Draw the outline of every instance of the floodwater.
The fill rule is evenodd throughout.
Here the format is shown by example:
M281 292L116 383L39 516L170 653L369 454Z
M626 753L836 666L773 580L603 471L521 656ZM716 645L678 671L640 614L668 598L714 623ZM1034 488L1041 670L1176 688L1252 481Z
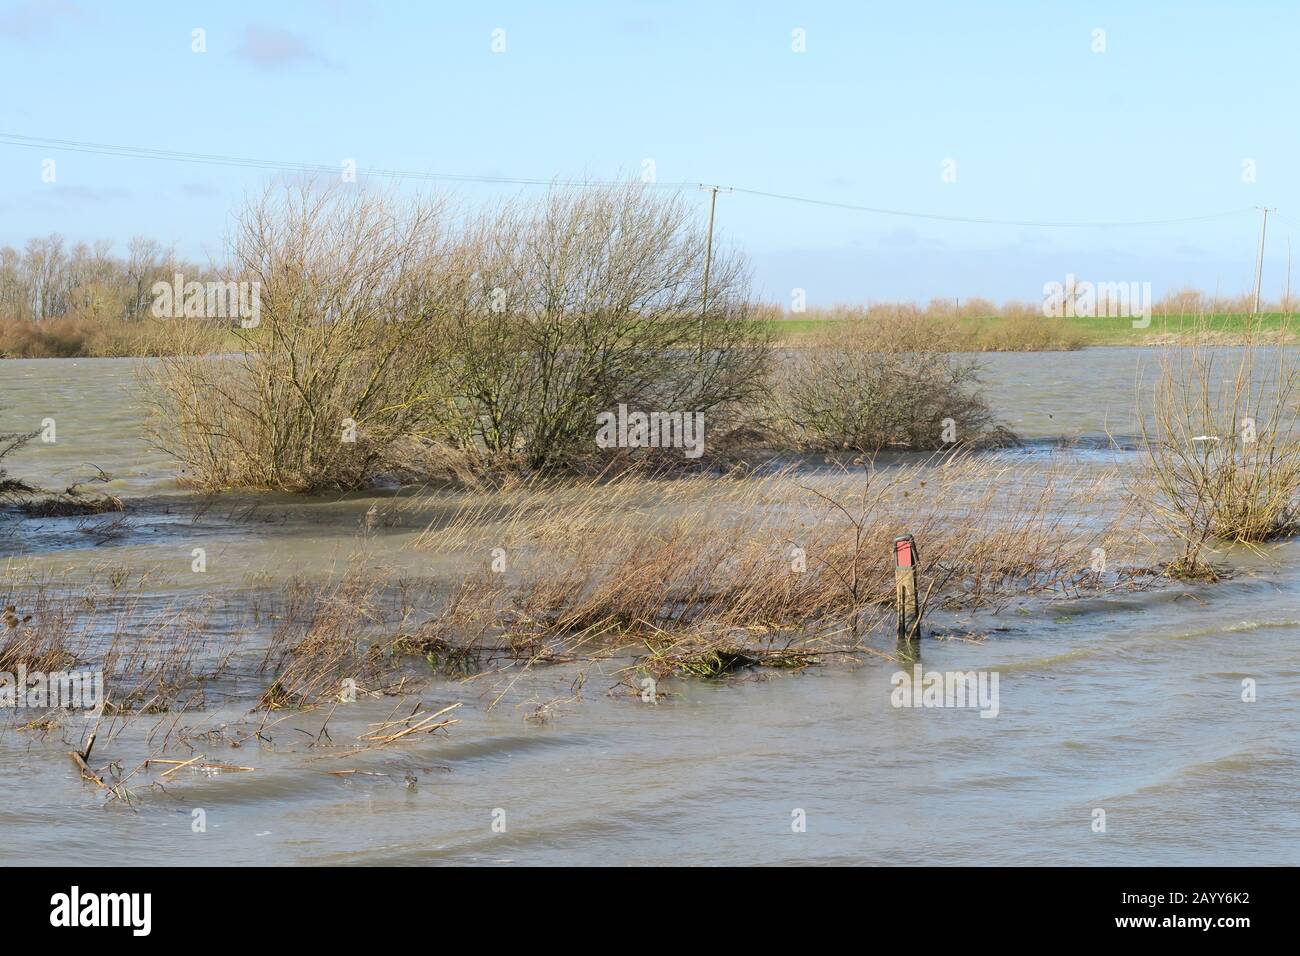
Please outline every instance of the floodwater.
M786 864L1300 864L1300 544L1287 540L1259 552L1224 555L1240 573L1223 582L1007 608L986 642L925 640L923 670L984 672L998 675L997 717L975 708L897 708L890 703L897 663L877 658L797 672L756 672L717 682L670 682L658 704L608 692L613 673L590 674L579 699L557 706L546 721L527 720L538 703L572 696L573 673L560 666L522 674L499 704L500 682L438 680L422 693L428 707L463 702L447 735L421 736L349 758L331 758L316 738L328 716L321 710L293 715L241 744L192 744L210 760L257 767L253 772L178 770L161 789L140 789L130 808L82 781L66 753L81 733L75 714L61 733L0 728L0 864ZM410 546L427 519L401 509L392 495L303 498L233 495L206 501L176 485L173 463L144 440L129 359L0 362L0 432L56 421L56 443L34 443L5 462L13 473L51 488L104 472L106 489L132 504L125 532L97 536L88 519L0 519L0 563L7 577L34 571L66 580L120 566L151 573L142 592L148 601L198 603L209 593L235 601L250 584L325 573L358 559L410 575L450 581L462 568ZM1132 452L1134 395L1150 377L1153 354L1136 349L1096 349L1073 353L987 356L986 392L997 413L1028 441L1030 457L1066 439L1069 455L1125 464ZM186 722L244 737L263 720L242 703L218 697ZM364 700L336 709L327 730L339 747L391 712L393 702ZM128 759L126 734L96 747L92 765ZM207 552L204 575L191 574L193 548ZM1253 682L1255 700L1243 700L1243 682Z

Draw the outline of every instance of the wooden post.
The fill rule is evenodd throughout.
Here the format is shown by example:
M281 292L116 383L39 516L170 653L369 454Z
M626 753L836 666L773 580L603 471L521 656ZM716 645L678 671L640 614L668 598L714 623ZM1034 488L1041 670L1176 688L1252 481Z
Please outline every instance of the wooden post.
M920 615L916 579L916 568L919 556L913 537L906 535L894 539L896 587L897 627L899 641L911 642L920 639Z
M699 189L706 189L711 192L710 207L706 245L706 258L703 277L703 289L700 325L699 357L701 362L705 344L705 327L710 275L716 199L719 191L732 192L731 187L722 187L715 185L707 186L701 183Z

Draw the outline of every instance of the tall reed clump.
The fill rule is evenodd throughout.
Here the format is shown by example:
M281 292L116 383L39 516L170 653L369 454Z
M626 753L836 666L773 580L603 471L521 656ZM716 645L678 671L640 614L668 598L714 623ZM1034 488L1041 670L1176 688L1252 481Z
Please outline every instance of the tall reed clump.
M280 621L268 644L261 668L271 674L270 685L259 698L259 705L268 709L305 706L339 694L344 679L351 678L363 687L378 679L384 649L382 644L366 640L369 628L379 620L384 578L351 570L343 579L316 588L303 581L293 581L285 593L285 605L278 615Z
M419 545L445 555L460 555L483 569L457 585L422 634L441 653L458 641L480 646L494 640L532 646L537 658L607 645L681 646L683 642L767 652L774 646L807 651L862 636L894 600L891 540L905 528L921 542L922 599L932 606L992 609L1020 596L1116 584L1088 570L1096 548L1108 549L1117 568L1125 557L1113 529L1125 520L1124 509L1098 505L1115 497L1115 474L1086 474L957 454L927 464L809 472L791 468L741 480L701 476L672 480L636 475L574 485L561 494L546 486L514 488L506 495L475 496L427 531ZM497 547L507 566L490 568L483 558Z
M31 671L95 671L101 673L107 712L127 722L136 714L175 712L202 706L205 688L225 675L238 641L211 628L211 600L158 601L145 590L148 571L132 581L132 573L120 567L95 568L87 575L52 574L9 562L0 576L0 672L14 672L20 665Z
M270 190L250 203L239 217L232 242L233 268L226 280L252 282L260 301L259 325L237 331L242 350L230 355L173 355L143 369L152 403L154 441L180 461L183 479L207 489L241 486L297 491L355 488L395 465L401 441L419 427L424 407L423 384L432 351L433 326L422 318L430 297L428 283L439 275L433 262L445 254L442 206L306 185Z
M975 359L954 354L957 332L949 325L936 326L921 313L900 311L861 320L850 320L823 335L812 347L797 351L783 369L773 396L770 417L794 446L818 451L843 450L874 452L890 446L928 450L956 444L976 444L1010 436L997 428L991 410L977 389L979 365Z
M1144 485L1139 495L1160 531L1178 543L1178 555L1168 568L1174 576L1213 577L1213 571L1204 555L1215 539L1252 545L1297 531L1297 497L1300 493L1300 439L1296 419L1298 373L1292 353L1281 345L1263 347L1250 336L1240 348L1216 348L1201 344L1161 351L1149 404L1139 397L1145 454Z

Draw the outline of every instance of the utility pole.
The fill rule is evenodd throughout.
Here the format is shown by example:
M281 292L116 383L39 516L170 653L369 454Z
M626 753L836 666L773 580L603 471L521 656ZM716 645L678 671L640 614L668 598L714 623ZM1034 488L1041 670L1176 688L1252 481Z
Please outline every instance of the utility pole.
M1260 207L1263 213L1263 218L1257 260L1256 278L1254 294L1253 314L1258 316L1260 304L1262 275L1262 268L1268 215L1271 210L1266 207Z
M699 355L702 361L705 339L705 319L707 312L707 304L711 263L711 257L716 201L718 191L731 192L732 188L713 185L700 184L699 189L704 190L709 190L711 194L708 231L706 243L706 259L703 280L703 291L700 330Z

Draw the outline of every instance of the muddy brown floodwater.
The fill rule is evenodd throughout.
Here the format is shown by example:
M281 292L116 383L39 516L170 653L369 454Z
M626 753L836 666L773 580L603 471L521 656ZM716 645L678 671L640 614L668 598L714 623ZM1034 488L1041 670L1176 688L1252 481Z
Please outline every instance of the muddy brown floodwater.
M248 773L183 769L127 807L82 781L66 756L68 731L41 736L0 722L0 862L7 864L607 863L1300 864L1300 544L1286 540L1256 553L1223 554L1240 572L1225 582L1008 607L986 642L926 641L924 670L997 673L998 716L985 719L977 708L907 708L890 704L897 664L884 660L711 682L670 682L657 705L606 693L614 678L589 674L581 699L562 706L544 723L524 719L539 702L570 695L574 674L563 666L526 673L493 708L500 687L438 679L422 693L428 706L464 702L447 736L421 737L336 764L318 759L309 744L322 725L321 711L292 716L269 731L270 744L208 752L214 758L257 767ZM362 535L366 512L392 495L301 498L228 494L206 503L176 485L171 461L144 442L129 360L0 361L0 431L57 421L57 443L33 444L7 462L13 473L56 487L103 469L112 479L103 488L132 501L126 533L99 542L74 519L0 518L0 558L9 588L21 575L44 574L66 581L115 567L151 572L142 600L183 604L216 592L232 602L247 588L296 575L322 575L356 558L444 582L463 572L454 561L410 547L423 524L398 518ZM1144 349L1095 349L1073 353L988 356L985 380L991 404L1030 444L1004 454L1029 460L1064 454L1099 466L1131 465L1134 395L1154 360ZM350 740L391 711L391 701L360 701L337 710L328 727L335 741ZM249 705L217 696L192 723L237 727ZM201 586L189 569L196 546L208 554ZM96 761L109 761L126 740L109 743ZM1246 680L1255 682L1256 700L1242 700ZM331 776L334 765L371 772ZM1105 811L1105 832L1094 832L1097 809Z

